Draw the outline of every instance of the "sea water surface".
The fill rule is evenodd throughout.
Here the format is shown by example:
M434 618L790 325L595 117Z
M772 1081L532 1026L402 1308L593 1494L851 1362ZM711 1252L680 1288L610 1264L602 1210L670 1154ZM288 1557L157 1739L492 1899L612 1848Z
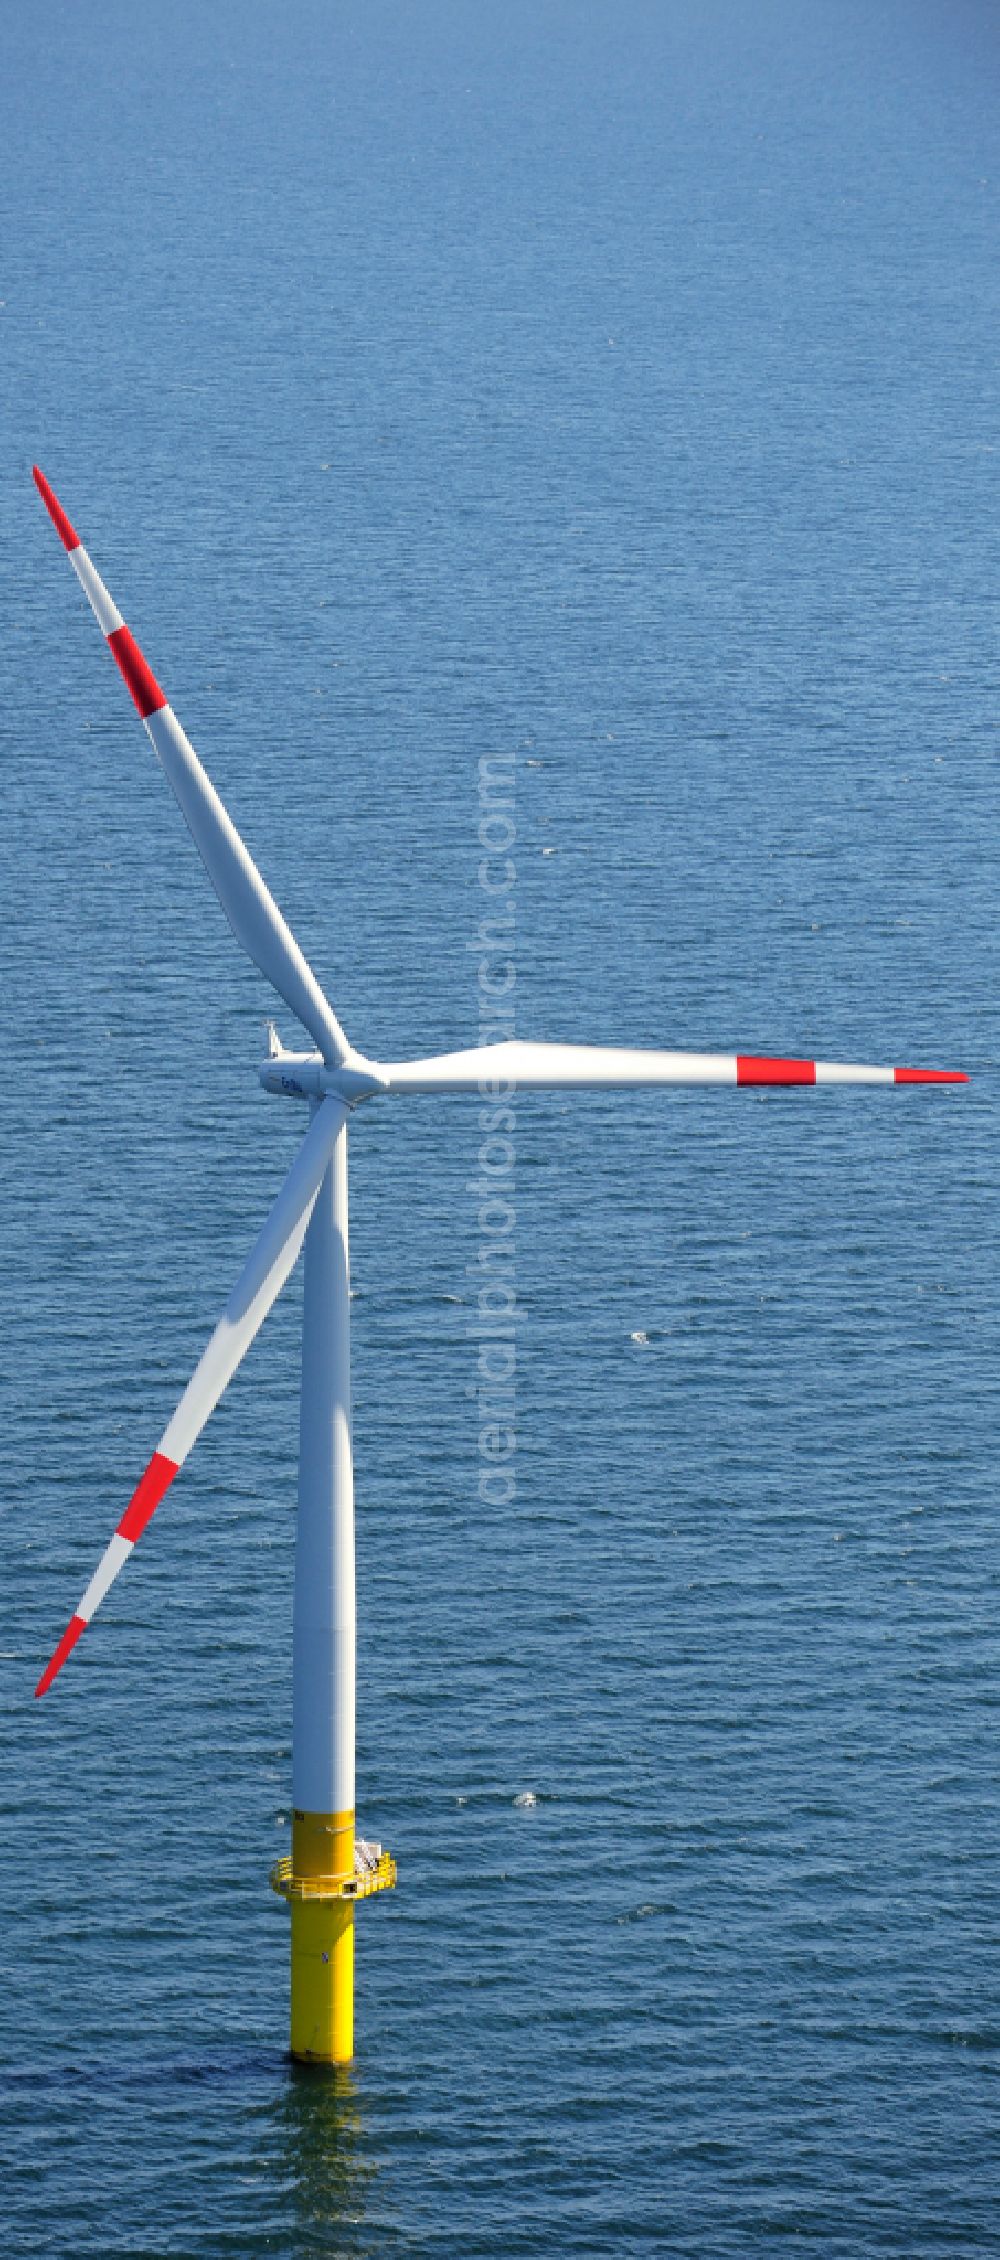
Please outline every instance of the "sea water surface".
M996 1100L997 12L983 0L635 0L215 5L45 1L3 14L0 90L3 423L3 1252L0 2242L18 2260L675 2255L715 2260L1000 2254ZM969 1068L968 1090L524 1096L516 1103L517 1487L502 1506L481 1495L476 1385L479 1105L426 1098L362 1110L351 1143L359 1595L359 1816L399 1857L399 1889L359 1914L357 2065L340 2081L300 2075L286 2060L288 1920L266 1877L290 1838L290 1646L301 1280L292 1282L94 1628L42 1706L31 1691L175 1402L296 1146L302 1119L256 1086L269 992L234 944L29 479L43 465L201 752L354 1041L386 1058L478 1040L482 756L510 757L519 1034Z

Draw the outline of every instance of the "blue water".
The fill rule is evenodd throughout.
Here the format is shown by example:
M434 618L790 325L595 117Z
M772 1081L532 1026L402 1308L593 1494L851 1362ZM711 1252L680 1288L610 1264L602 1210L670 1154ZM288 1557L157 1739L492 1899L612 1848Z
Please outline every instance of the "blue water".
M4 1283L0 2209L3 2253L34 2260L664 2255L727 2260L1000 2254L1000 1827L998 1823L996 1056L997 15L987 0L621 0L621 5L113 4L6 9L0 89L5 615L2 872ZM969 1090L522 1099L516 1127L517 1496L501 1508L480 1497L473 1341L478 1106L425 1099L367 1109L352 1136L362 1826L397 1852L401 1887L359 1916L359 2058L342 2083L295 2075L286 2060L287 1918L266 1877L287 1842L299 1281L293 1281L100 1619L43 1706L31 1690L198 1355L302 1129L254 1080L269 993L232 941L29 480L41 461L222 789L352 1037L382 1057L476 1041L480 755L515 753L517 1026L520 1034L967 1066Z

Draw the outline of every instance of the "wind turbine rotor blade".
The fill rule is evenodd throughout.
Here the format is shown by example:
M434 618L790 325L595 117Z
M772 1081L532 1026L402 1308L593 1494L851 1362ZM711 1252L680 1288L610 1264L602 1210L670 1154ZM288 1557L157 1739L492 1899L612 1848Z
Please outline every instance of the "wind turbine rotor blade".
M487 1096L499 1091L538 1089L717 1085L763 1087L839 1084L891 1085L907 1083L968 1082L967 1074L950 1071L826 1063L812 1060L737 1054L710 1054L540 1043L512 1040L428 1059L377 1065L387 1091L480 1091Z
M311 1034L327 1064L337 1066L349 1055L348 1041L312 971L142 653L43 474L36 466L33 475L38 491L62 541L173 790L232 930L247 953Z
M320 1186L349 1109L339 1100L327 1097L320 1106L234 1288L222 1316L66 1630L36 1687L36 1698L45 1693L98 1608L197 1439L281 1289L300 1251Z

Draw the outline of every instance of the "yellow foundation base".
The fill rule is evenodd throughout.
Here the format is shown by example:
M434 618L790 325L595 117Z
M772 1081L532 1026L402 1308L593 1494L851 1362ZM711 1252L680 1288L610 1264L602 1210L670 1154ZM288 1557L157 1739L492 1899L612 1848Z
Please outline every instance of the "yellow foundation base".
M354 1877L355 1813L351 1810L317 1813L294 1809L291 1871L304 1896L291 1899L291 2052L304 2061L344 2064L353 2058L354 1992L354 1907L342 1894L344 1884Z
M289 1902L291 1913L291 2053L304 2062L333 2065L350 2063L353 2056L354 1996L354 1911L357 1900L394 1887L397 1867L389 1852L365 1844L355 1856L355 1817L353 1812L317 1814L294 1811L291 1856L278 1861L271 1873L272 1888Z
M313 2063L347 2064L354 2054L354 1902L335 1898L291 1901L291 2052L296 2058Z

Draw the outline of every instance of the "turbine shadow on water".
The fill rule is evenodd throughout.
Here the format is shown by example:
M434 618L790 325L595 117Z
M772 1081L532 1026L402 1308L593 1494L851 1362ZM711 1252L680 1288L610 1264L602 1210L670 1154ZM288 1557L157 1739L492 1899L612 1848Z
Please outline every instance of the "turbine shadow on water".
M291 2076L274 2114L275 2148L284 2160L301 2251L364 2256L385 2249L381 2236L364 2230L367 2204L378 2169L366 2151L367 2129L356 2082L348 2066L312 2066L293 2061Z

